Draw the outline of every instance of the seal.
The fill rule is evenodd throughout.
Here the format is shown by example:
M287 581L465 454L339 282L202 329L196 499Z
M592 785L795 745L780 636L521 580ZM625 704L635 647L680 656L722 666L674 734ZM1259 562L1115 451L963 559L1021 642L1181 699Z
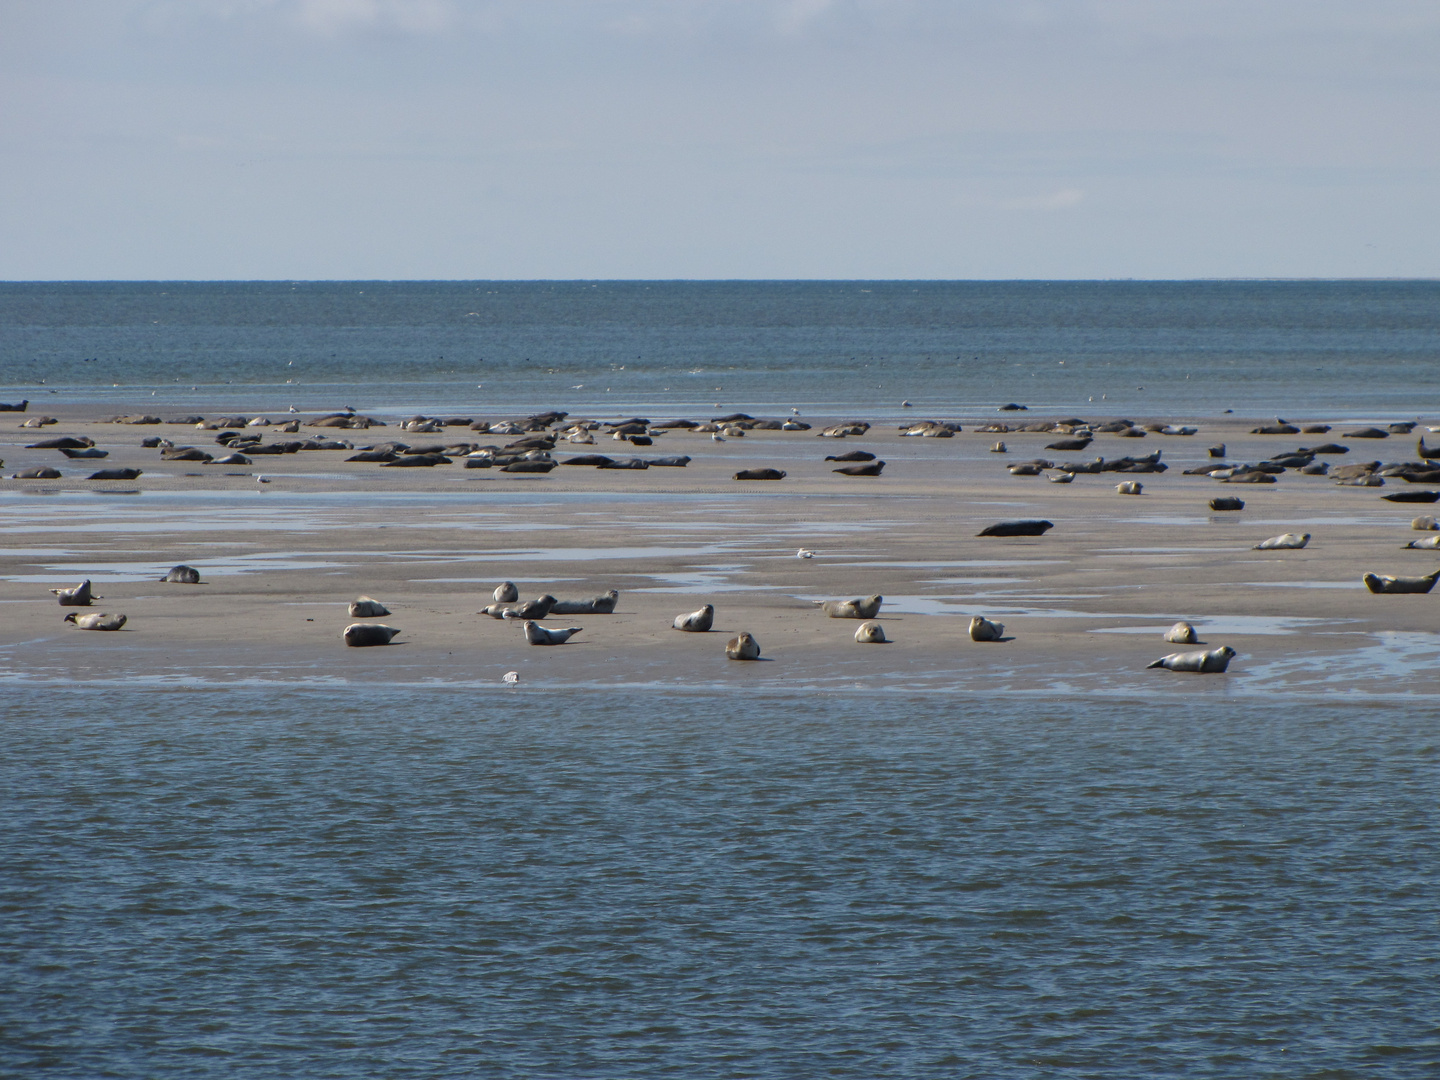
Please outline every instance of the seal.
M92 474L86 479L93 480L134 480L139 478L144 470L133 468L118 468L99 470Z
M787 473L783 470L770 468L740 470L734 474L733 479L738 480L780 480L786 477Z
M1173 625L1164 635L1164 640L1169 643L1184 644L1198 644L1198 637L1192 624L1182 621Z
M569 640L574 634L581 632L582 628L578 627L572 627L561 629L546 629L533 620L526 619L523 625L526 640L532 645L542 645L549 646L562 644Z
M829 618L873 619L879 612L883 599L881 595L876 594L868 597L839 601L823 601L820 606Z
M200 571L190 566L181 563L168 571L166 575L159 579L162 582L192 584L200 584Z
M391 614L390 610L379 602L367 596L362 595L349 604L348 613L351 618L370 618L381 617Z
M1412 530L1421 531L1434 531L1440 528L1440 523L1435 516L1421 516L1412 520L1411 525Z
M760 658L761 651L757 641L749 632L742 632L728 640L725 649L726 657L732 660L756 660Z
M880 475L886 463L882 459L868 463L843 466L832 470L832 472L844 475L858 477L872 477Z
M1440 534L1422 539L1411 541L1404 546L1409 549L1426 549L1433 550L1440 549Z
M1428 575L1417 577L1398 577L1368 573L1363 575L1362 580L1371 593L1382 594L1429 593L1440 576L1440 569Z
M557 599L547 593L539 597L515 607L499 604L493 604L481 609L483 613L497 619L514 618L533 620L542 619L548 616Z
M1052 483L1063 484L1068 484L1074 482L1074 473L1066 472L1060 472L1052 475L1048 477L1048 481Z
M1440 500L1440 491L1427 490L1419 491L1403 491L1381 496L1385 500L1397 503L1434 503Z
M499 603L513 603L519 599L518 589L514 583L509 581L505 581L495 588L493 595L493 599Z
M1286 533L1265 540L1254 546L1253 550L1304 549L1312 536L1308 533Z
M991 446L990 451L992 453L1007 453L1008 449L1006 445L1003 441L998 441Z
M618 591L612 589L590 600L564 601L556 601L550 608L550 614L612 614L619 596Z
M1173 653L1159 659L1147 666L1147 668L1160 668L1180 672L1218 673L1225 672L1231 659L1237 655L1236 651L1228 646L1222 646L1213 650Z
M1045 520L1019 520L1002 522L989 526L981 531L977 536L1042 536L1048 530L1054 527L1052 522Z
M1116 491L1121 494L1126 495L1141 495L1143 492L1143 485L1137 481L1124 481L1116 485Z
M875 460L877 456L872 453L860 450L856 450L839 455L827 455L824 459L825 461L848 462L866 462ZM1440 457L1440 452L1436 454Z
M89 606L93 600L102 598L92 593L91 580L87 579L79 585L70 589L54 589L48 590L57 597L60 606Z
M344 628L343 637L346 645L353 647L367 647L388 645L393 637L399 634L401 630L384 624L374 623L353 623Z
M82 615L71 613L64 617L63 621L75 624L78 628L86 630L113 631L121 629L127 621L125 614L94 613Z
M713 627L714 605L706 604L693 612L677 615L673 621L673 629L690 632L709 632Z
M1002 639L1004 632L1004 626L986 619L981 616L974 616L971 621L969 627L969 635L972 641L979 642L996 642Z
M858 643L889 643L889 639L886 637L883 626L877 621L865 621L855 631L854 640Z
M11 479L60 479L62 475L60 471L51 467L36 467L13 473Z

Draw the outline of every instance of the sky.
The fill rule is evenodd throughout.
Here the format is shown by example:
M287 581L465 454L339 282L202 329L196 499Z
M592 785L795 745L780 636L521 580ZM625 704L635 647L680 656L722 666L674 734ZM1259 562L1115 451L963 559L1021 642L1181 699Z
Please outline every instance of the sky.
M979 279L1440 277L1440 3L1429 0L514 0L0 0L0 279Z

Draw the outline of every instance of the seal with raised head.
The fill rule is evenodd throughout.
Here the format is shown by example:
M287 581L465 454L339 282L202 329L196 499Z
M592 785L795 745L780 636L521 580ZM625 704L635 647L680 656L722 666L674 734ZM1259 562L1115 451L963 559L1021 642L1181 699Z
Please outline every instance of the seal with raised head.
M1225 672L1231 659L1237 655L1236 651L1228 646L1222 646L1212 650L1174 653L1165 656L1148 665L1147 668L1160 668L1180 672L1219 673Z
M125 614L93 613L81 615L70 613L65 616L63 621L75 624L78 628L86 630L113 631L121 629L127 621Z
M566 600L556 601L550 608L550 614L613 614L619 595L617 590L612 589L591 599L570 601Z
M882 595L876 594L865 598L824 601L820 605L827 616L833 618L860 619L864 620L873 619L879 612L883 599Z
M1175 624L1165 632L1163 640L1169 643L1184 644L1198 644L1198 638L1195 628L1188 622L1181 621Z
M80 584L70 589L50 589L49 591L57 597L60 606L89 606L93 600L102 598L92 593L91 580L87 579Z
M381 603L370 597L362 595L349 604L348 613L351 618L372 618L381 617L391 614L390 610Z
M707 604L692 612L675 616L673 627L678 630L690 632L707 632L711 630L713 625L714 610L713 605Z
M525 620L523 626L526 639L531 645L539 645L550 646L564 644L575 634L581 632L582 628L576 627L548 629L533 620Z
M183 564L171 568L160 580L161 582L191 584L199 584L201 580L200 572L196 568Z
M1052 522L1045 520L1018 520L1002 522L986 527L976 536L998 536L1002 537L1015 536L1042 536L1048 530L1054 527Z
M760 658L761 651L757 641L749 632L742 632L728 640L725 649L726 657L732 660L756 660Z
M1003 624L996 623L981 616L973 616L969 626L969 635L972 641L979 642L996 642L1002 639L1004 632Z
M518 589L514 583L509 581L504 581L494 590L493 599L498 603L513 603L519 599Z
M1440 576L1440 569L1427 575L1418 577L1400 577L1367 573L1361 577L1368 590L1375 594L1414 594L1429 593Z
M854 640L858 643L889 643L883 627L878 621L865 621L855 631Z
M346 646L357 647L366 647L388 645L393 637L399 634L401 630L384 624L374 623L355 623L347 626L342 633Z
M1265 540L1254 546L1253 550L1303 549L1308 543L1311 537L1310 533L1286 533Z

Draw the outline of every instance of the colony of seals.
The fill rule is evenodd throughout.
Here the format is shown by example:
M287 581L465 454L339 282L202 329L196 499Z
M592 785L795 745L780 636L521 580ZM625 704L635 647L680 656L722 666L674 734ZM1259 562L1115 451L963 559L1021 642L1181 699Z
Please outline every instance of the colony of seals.
M748 632L740 632L738 635L728 640L725 650L727 658L734 660L758 660L761 654L760 646L754 637Z
M1231 659L1237 655L1236 651L1228 646L1222 646L1213 650L1173 653L1159 659L1146 666L1150 668L1160 668L1180 672L1218 673L1225 672Z
M695 611L675 616L673 623L673 629L690 632L707 632L711 630L713 625L714 611L713 605L706 604Z
M831 618L861 619L865 620L872 619L878 614L883 600L881 595L876 594L865 598L825 601L820 605L827 616Z
M377 623L355 623L346 626L343 632L343 638L347 646L356 647L367 647L388 645L394 636L400 633L400 629Z
M92 613L81 615L70 613L65 616L63 621L75 624L79 629L102 631L113 631L121 629L127 621L125 614Z

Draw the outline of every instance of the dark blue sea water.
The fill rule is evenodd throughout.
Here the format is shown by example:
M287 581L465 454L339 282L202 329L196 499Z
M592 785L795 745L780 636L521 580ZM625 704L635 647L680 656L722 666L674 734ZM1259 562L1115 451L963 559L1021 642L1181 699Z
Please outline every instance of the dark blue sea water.
M1440 964L1435 915L1440 710L1407 707L988 700L978 697L755 696L509 692L39 690L8 688L0 743L0 1075L19 1077L1430 1077L1440 1072Z
M898 415L902 399L929 416L958 417L1015 400L1041 412L1182 417L1290 412L1316 419L1396 418L1440 410L1440 282L636 282L0 283L0 394L36 400L102 401L170 408L309 409L351 404L363 410L505 412L557 407L582 414L799 408L820 413L859 412L872 419Z

